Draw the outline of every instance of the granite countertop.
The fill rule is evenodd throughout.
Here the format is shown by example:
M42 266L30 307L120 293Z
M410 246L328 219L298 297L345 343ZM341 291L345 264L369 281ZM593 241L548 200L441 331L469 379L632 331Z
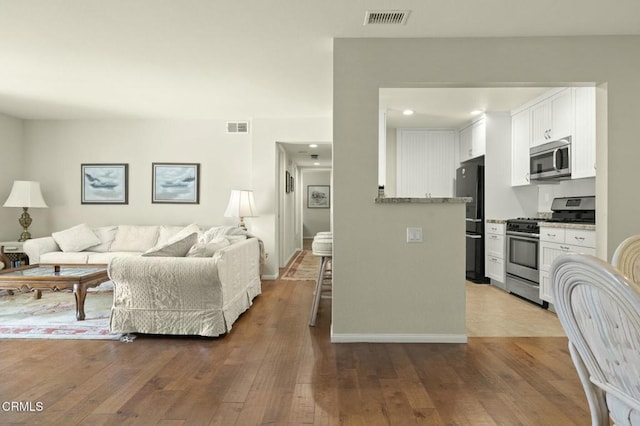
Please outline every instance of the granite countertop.
M506 224L507 220L505 219L486 219L486 223L502 224Z
M596 230L596 224L576 223L550 222L540 222L539 225L541 227L560 228L567 229L592 230Z
M470 197L433 197L429 198L425 197L416 198L406 197L378 197L373 201L377 204L407 204L411 203L416 204L452 204L469 203L474 200Z

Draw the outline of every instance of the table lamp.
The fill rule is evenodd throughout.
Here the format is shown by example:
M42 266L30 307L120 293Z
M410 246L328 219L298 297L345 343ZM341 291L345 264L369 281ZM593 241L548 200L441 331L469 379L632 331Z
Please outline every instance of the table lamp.
M240 222L237 226L246 231L246 226L244 222L245 217L257 217L253 193L251 190L232 190L228 205L224 215L226 217L240 217Z
M32 220L28 212L28 208L48 208L42 196L39 182L31 181L14 181L10 195L4 204L4 207L23 207L23 212L19 219L19 222L23 229L18 241L21 242L31 238L28 228L32 222Z

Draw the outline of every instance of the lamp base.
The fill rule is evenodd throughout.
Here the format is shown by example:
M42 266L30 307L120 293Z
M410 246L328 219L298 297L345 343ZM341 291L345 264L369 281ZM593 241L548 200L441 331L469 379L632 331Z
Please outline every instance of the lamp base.
M28 212L28 208L23 206L23 212L19 219L19 224L22 226L23 230L18 241L23 242L31 238L31 234L28 230L28 228L32 222L32 220Z
M244 231L248 231L247 230L246 226L244 222L244 218L242 217L240 217L240 224L239 222L238 227L244 230Z

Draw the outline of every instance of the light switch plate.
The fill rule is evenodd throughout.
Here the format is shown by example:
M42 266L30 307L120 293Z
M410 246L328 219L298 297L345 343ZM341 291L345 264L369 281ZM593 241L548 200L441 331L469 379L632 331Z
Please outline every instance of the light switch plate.
M422 228L418 227L407 227L407 243L419 243L423 242L423 235Z

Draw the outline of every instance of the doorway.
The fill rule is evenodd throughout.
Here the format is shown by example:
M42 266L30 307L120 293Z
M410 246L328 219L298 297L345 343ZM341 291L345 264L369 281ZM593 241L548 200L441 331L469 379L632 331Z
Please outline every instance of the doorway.
M277 242L278 264L280 268L286 266L303 247L304 238L321 226L325 231L325 223L330 220L330 208L324 210L324 216L319 209L309 209L307 203L308 186L316 184L330 186L332 179L332 143L322 142L279 142L276 145L277 201Z

